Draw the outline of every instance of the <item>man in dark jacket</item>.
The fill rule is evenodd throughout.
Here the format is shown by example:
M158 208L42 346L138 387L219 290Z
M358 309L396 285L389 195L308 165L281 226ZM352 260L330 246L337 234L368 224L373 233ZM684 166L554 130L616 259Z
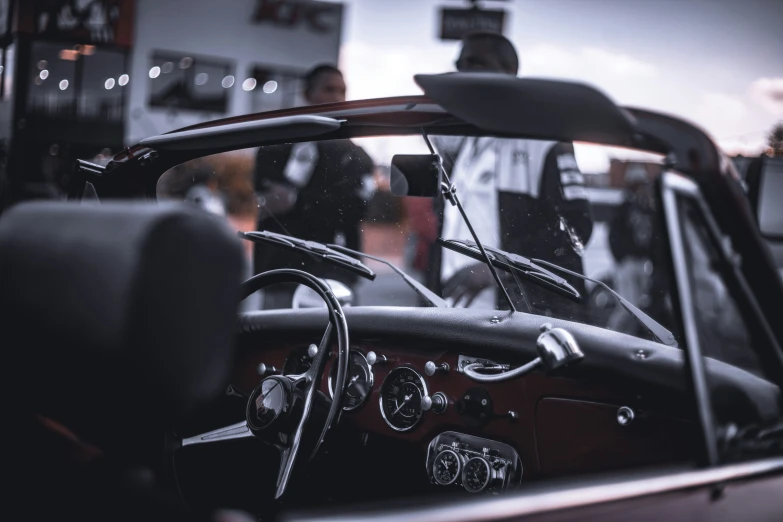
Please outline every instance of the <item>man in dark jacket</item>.
M651 304L651 284L653 280L653 273L655 218L654 193L645 168L638 164L628 164L625 176L624 202L617 208L609 225L609 247L616 261L613 277L616 291L633 304L643 309L648 309ZM638 323L621 307L617 305L607 325L610 329L626 333L634 333L638 328Z
M260 206L259 229L285 234L324 243L337 243L357 250L361 250L360 222L373 192L373 162L363 149L348 140L334 140L261 147L257 153L255 182ZM307 271L319 277L336 279L350 286L356 282L356 277L345 271L322 263L310 256L281 248L258 244L254 253L256 273L277 268L296 268ZM304 97L309 104L333 103L345 101L345 85L339 69L328 65L315 67L306 77ZM289 287L265 291L264 308L282 308L290 306L293 290Z
M452 163L451 176L459 197L481 240L487 244L527 257L543 259L583 274L581 254L591 235L593 224L590 205L583 185L584 179L577 166L572 144L549 141L469 137L438 150L446 157L444 162L447 166ZM450 299L457 305L486 307L505 306L498 298L491 275L485 266L446 249L435 253L435 270L445 298ZM456 66L460 72L491 72L517 75L519 64L517 54L510 41L497 33L472 33L466 37ZM554 311L561 317L579 318L581 312L572 303L552 292L522 280L524 293L512 292L520 310L548 314ZM441 236L448 239L472 239L455 208L447 203L444 207ZM585 287L581 280L563 276L583 293Z

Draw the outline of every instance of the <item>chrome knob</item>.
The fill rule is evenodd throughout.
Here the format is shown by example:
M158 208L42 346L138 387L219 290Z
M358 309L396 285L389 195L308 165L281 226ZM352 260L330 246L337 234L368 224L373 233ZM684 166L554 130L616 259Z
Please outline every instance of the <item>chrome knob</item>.
M428 361L425 365L424 369L426 376L431 376L435 374L439 370L445 373L449 371L450 367L449 367L448 363L442 363L438 365L432 361Z
M263 376L272 375L279 373L278 369L273 366L268 366L262 362L257 367L257 372L259 376Z
M423 396L421 400L420 405L422 411L428 411L432 408L433 402L432 398L430 396L426 395L424 396Z
M541 326L541 333L537 340L537 349L539 356L540 366L547 372L552 371L572 363L578 362L584 358L584 355L575 339L569 332L562 328L552 328L551 323L546 323Z
M448 400L443 392L436 392L432 397L432 411L437 414L440 414L445 412L448 405Z
M635 415L634 411L629 407L623 406L618 409L617 414L617 421L620 426L626 426L633 422Z
M373 351L369 351L366 358L369 365L382 364L386 362L387 360L386 356L377 354Z
M308 357L313 358L315 358L318 353L318 346L314 344L310 344L308 348L307 353Z

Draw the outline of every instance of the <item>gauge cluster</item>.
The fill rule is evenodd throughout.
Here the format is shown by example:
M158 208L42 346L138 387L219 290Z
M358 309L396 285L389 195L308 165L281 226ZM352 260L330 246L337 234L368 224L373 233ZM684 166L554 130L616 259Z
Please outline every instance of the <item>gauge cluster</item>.
M433 440L428 447L427 460L427 468L431 481L436 485L460 488L471 493L488 492L499 492L519 483L522 475L522 463L516 451L509 445L491 440L455 432L444 432Z

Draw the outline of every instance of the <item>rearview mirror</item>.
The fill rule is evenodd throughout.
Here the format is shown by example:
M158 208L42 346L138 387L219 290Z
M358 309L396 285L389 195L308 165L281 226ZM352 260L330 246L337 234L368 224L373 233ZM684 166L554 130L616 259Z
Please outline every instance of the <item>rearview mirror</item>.
M434 198L441 194L441 157L436 154L428 155L393 155L390 172L390 188L393 195L398 196L409 196Z

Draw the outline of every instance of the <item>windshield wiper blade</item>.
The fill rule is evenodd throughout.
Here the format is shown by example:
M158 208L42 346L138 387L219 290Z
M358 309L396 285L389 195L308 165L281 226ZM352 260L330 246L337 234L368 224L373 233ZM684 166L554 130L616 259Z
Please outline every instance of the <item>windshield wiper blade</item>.
M433 307L448 308L448 303L442 298L427 288L390 262L384 259L370 255L366 253L350 249L339 245L329 244L328 247L334 250L344 253L368 258L384 264L388 266L393 270L421 297L425 298Z
M602 281L591 278L564 268L552 263L538 259L531 259L534 263L542 264L551 268L584 280L592 282L602 287L615 297L622 306L643 325L662 343L668 346L675 347L679 346L672 332L639 309Z
M536 264L531 260L522 256L497 249L489 246L484 246L494 266L509 273L513 271L534 282L578 302L581 300L581 293L563 278ZM483 262L484 258L475 242L468 240L456 240L439 238L438 242L444 247Z
M352 272L372 281L377 277L372 270L359 260L336 250L324 244L312 241L305 240L291 236L267 231L259 231L243 232L239 231L238 237L254 242L272 244L296 251L312 255L321 260Z
M543 265L552 269L600 285L616 298L621 305L644 326L662 343L676 348L678 344L673 334L667 329L624 298L605 283L540 259L528 258L491 247L485 247L485 251L491 254L493 265L503 270L509 271L513 270L542 285L546 286L576 300L581 297L578 291L564 279L539 265ZM484 259L473 241L444 240L440 238L439 243L443 246L478 260Z

